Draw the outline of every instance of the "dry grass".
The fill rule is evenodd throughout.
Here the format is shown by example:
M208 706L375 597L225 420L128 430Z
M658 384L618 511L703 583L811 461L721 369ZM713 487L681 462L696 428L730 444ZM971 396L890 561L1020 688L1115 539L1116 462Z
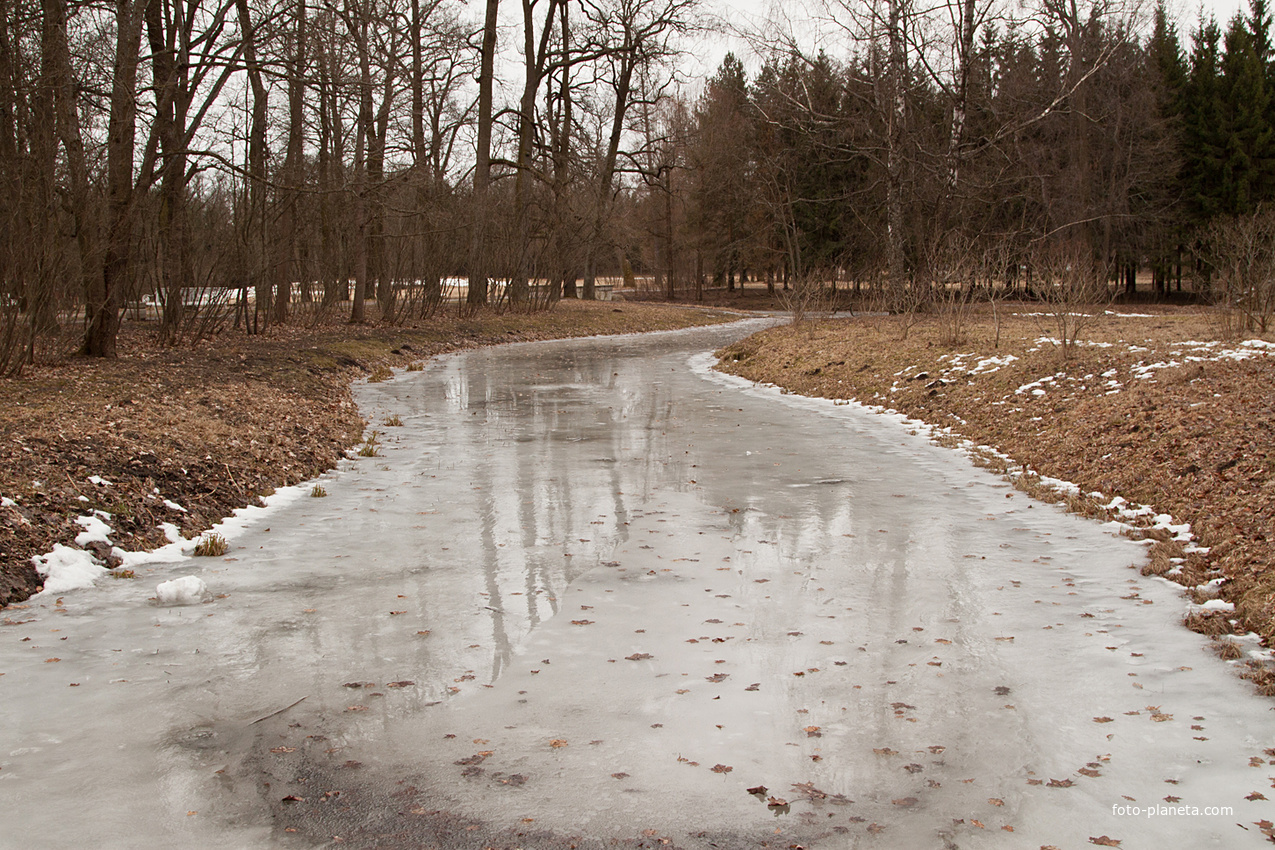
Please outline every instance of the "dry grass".
M194 549L192 554L197 557L218 557L226 554L228 547L227 541L222 535L215 533L207 533L201 537Z
M298 483L331 468L360 437L365 426L349 396L350 381L392 367L409 367L439 353L506 342L681 328L730 320L729 314L649 304L568 301L551 311L529 314L482 312L465 320L449 313L410 327L352 326L339 319L318 328L286 326L252 338L230 331L190 350L159 347L153 324L127 324L119 340L120 358L101 362L61 355L28 369L21 378L0 381L0 495L7 500L0 508L0 605L20 601L41 586L29 558L72 540L81 530L74 518L97 508L111 513L115 543L126 549L149 549L167 542L158 524L172 521L189 537L280 486ZM166 498L186 508L185 514L165 505ZM90 475L110 483L92 484Z
M920 318L903 338L897 317L845 318L773 328L721 351L723 370L808 395L859 401L895 410L953 432L952 443L963 437L1011 456L1011 464L985 452L980 461L999 472L1028 472L1017 479L1019 488L1054 501L1065 500L1038 484L1039 474L1076 483L1083 493L1100 492L1102 496L1065 498L1072 510L1105 519L1105 506L1115 495L1189 523L1199 543L1211 551L1186 555L1164 530L1144 532L1157 540L1145 571L1195 586L1213 575L1226 575L1220 597L1236 604L1235 622L1214 615L1190 624L1207 633L1256 631L1269 641L1275 638L1275 362L1264 354L1242 361L1217 358L1219 350L1240 348L1238 340L1218 340L1221 326L1212 312L1191 308L1120 309L1094 316L1067 359L1058 344L1041 340L1051 334L1048 317L1030 316L1036 305L999 305L999 323L984 309L969 315L959 347L941 344L943 328L938 318ZM1136 377L1147 364L1164 364ZM1214 342L1212 346L1180 344L1187 341Z

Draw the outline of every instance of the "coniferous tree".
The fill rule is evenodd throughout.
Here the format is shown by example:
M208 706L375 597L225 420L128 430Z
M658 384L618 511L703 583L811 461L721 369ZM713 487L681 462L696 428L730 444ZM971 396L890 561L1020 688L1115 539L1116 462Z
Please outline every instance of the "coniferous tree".
M1250 20L1236 14L1229 25L1225 36L1218 96L1222 112L1223 150L1221 164L1221 211L1227 214L1240 215L1249 213L1259 204L1275 197L1275 129L1271 122L1271 94L1266 81L1266 63L1260 53L1268 50L1265 33L1254 33L1249 28Z
M1208 222L1222 209L1221 176L1225 151L1220 94L1220 31L1214 19L1202 20L1193 34L1188 76L1184 89L1182 105L1184 159L1181 182L1188 223L1197 227Z

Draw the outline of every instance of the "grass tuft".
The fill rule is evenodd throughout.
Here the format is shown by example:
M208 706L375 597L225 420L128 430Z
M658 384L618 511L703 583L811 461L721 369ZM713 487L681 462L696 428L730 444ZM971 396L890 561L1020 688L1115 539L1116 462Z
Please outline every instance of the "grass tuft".
M383 382L392 379L393 375L392 371L389 367L383 366L377 366L367 379L369 383L374 383Z
M314 484L310 492L310 496L314 498L320 498L327 497L328 493L324 487L320 484Z
M193 556L208 557L215 557L225 555L228 550L228 546L227 542L223 536L217 533L204 534L196 545L193 552Z
M361 457L375 457L379 456L379 443L377 431L373 430L367 436L364 442L357 451L357 455Z

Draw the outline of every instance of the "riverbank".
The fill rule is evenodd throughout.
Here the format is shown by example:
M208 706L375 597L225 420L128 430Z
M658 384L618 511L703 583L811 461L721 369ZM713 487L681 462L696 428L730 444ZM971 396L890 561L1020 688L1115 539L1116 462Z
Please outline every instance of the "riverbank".
M977 451L981 463L1018 476L1019 487L1043 498L1067 501L1072 510L1141 527L1139 534L1155 540L1146 573L1167 576L1188 588L1197 606L1187 624L1210 635L1257 633L1268 645L1275 637L1275 364L1269 341L1225 334L1217 313L1191 308L1120 308L1081 317L1075 345L1063 346L1056 315L1041 313L1039 305L1005 304L967 312L956 323L951 316L837 318L791 324L764 331L721 352L722 370L804 395L860 401L951 431L942 439L995 449ZM1263 690L1275 695L1275 677L1257 668L1249 672ZM1227 639L1219 644L1224 657L1240 658L1239 645ZM1056 489L1050 479L1074 483L1079 490Z
M230 331L194 347L166 348L157 344L153 323L126 324L120 339L120 358L108 362L69 357L31 367L19 378L0 381L0 394L8 400L0 409L0 606L20 602L42 587L31 560L85 531L76 518L98 511L109 512L114 544L126 550L150 549L168 542L161 525L172 524L189 538L279 487L306 480L332 467L361 437L365 424L349 395L352 381L452 351L507 342L674 329L731 320L734 314L654 304L570 301L550 311L530 314L482 313L468 320L445 314L409 327L356 326L337 322L315 328L279 327L256 337ZM109 559L110 547L98 545L101 560Z

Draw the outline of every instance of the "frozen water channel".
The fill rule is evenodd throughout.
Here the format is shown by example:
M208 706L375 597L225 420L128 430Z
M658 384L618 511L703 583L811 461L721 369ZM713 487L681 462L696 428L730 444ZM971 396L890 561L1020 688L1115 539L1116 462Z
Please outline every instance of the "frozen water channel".
M422 371L357 389L380 440L380 456L352 459L322 481L326 499L295 490L241 523L226 557L152 565L134 581L110 581L6 611L0 638L0 840L3 848L306 847L775 847L1080 847L1117 839L1123 848L1267 846L1258 822L1274 818L1271 708L1179 624L1184 605L1176 589L1137 573L1142 547L1026 497L890 417L787 395L708 372L707 352L757 327L747 324L670 334L511 346L436 359ZM197 574L212 595L204 604L158 606L157 582Z

